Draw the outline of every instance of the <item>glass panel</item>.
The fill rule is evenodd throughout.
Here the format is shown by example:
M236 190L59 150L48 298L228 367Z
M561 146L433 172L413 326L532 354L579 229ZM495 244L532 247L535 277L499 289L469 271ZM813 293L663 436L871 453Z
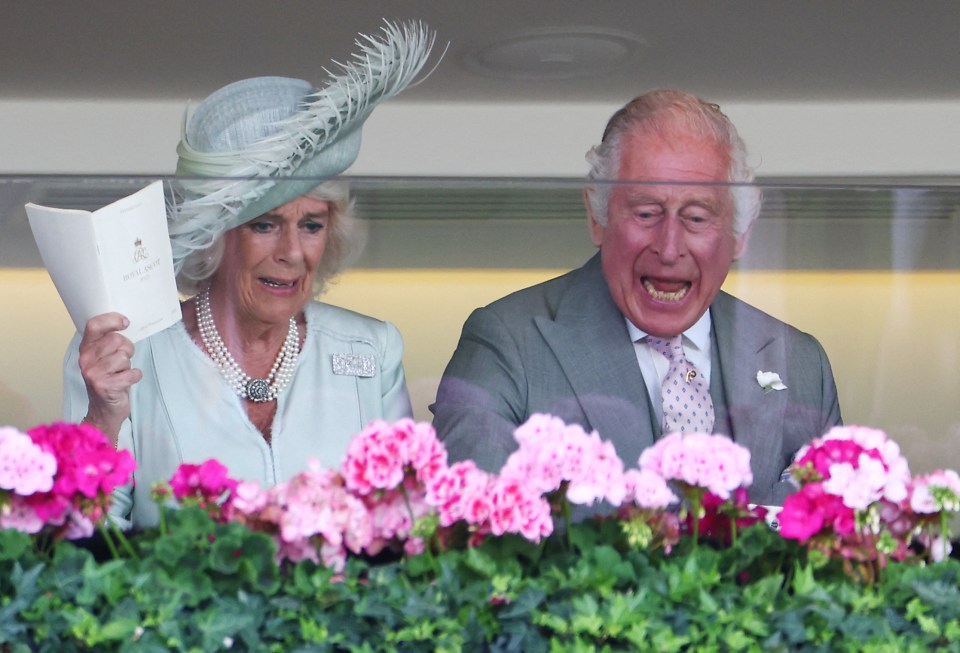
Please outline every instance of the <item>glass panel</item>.
M777 180L761 183L765 201L745 256L733 267L723 289L819 338L833 365L845 422L886 429L903 447L916 473L942 467L960 468L960 417L954 403L960 396L960 220L960 180ZM394 322L404 335L406 369L417 418L427 420L437 383L470 311L513 291L550 278L582 264L593 252L582 201L582 181L545 179L365 178L348 178L369 231L365 253L328 290L323 300ZM60 416L61 359L74 329L36 251L23 208L25 202L93 210L142 187L157 177L10 177L0 177L0 299L5 323L0 351L0 423L25 428Z

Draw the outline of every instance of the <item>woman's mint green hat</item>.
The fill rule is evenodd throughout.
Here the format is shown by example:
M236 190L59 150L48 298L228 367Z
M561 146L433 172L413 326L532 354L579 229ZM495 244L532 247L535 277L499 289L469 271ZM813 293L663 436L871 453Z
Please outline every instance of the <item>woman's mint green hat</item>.
M378 103L399 93L415 81L429 57L436 35L420 22L394 24L387 22L380 36L361 35L356 42L360 49L320 90L307 81L282 77L260 77L237 81L214 92L199 104L187 122L186 115L178 151L176 200L170 208L169 228L175 268L178 272L189 253L208 248L221 234L312 190L324 180L344 172L355 160L359 151L362 125Z

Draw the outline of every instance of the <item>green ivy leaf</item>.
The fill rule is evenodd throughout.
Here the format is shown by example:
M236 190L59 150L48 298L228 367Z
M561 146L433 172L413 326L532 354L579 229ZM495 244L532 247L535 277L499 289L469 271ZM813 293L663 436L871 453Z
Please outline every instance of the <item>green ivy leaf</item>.
M22 563L27 563L35 559L33 538L26 533L13 529L0 529L0 563L19 561Z

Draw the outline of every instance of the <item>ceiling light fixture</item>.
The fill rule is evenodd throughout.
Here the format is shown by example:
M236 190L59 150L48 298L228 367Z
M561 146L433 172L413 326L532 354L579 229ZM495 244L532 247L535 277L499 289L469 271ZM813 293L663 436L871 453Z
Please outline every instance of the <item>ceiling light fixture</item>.
M600 75L630 62L644 43L641 37L625 32L601 28L565 28L555 27L525 30L512 33L473 50L464 59L466 66L473 71L492 77L521 80L536 79L558 79Z

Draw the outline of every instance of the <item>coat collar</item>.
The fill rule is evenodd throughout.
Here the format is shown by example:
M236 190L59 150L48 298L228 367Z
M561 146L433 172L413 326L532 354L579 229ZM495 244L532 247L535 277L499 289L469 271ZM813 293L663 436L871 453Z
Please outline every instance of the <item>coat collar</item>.
M601 271L599 253L575 273L570 285L559 303L554 318L538 317L535 322L546 343L555 356L574 391L591 428L596 429L602 438L612 441L620 456L628 466L634 466L642 450L653 443L655 434L654 415L623 317L613 301Z
M714 359L719 366L719 372L722 377L723 396L722 401L723 419L729 419L730 433L738 443L748 447L754 455L780 455L771 449L775 434L782 433L788 396L786 391L765 391L757 381L757 371L778 371L789 386L789 372L786 368L785 340L782 335L770 329L769 321L762 319L763 314L724 292L719 292L711 306L715 343Z

